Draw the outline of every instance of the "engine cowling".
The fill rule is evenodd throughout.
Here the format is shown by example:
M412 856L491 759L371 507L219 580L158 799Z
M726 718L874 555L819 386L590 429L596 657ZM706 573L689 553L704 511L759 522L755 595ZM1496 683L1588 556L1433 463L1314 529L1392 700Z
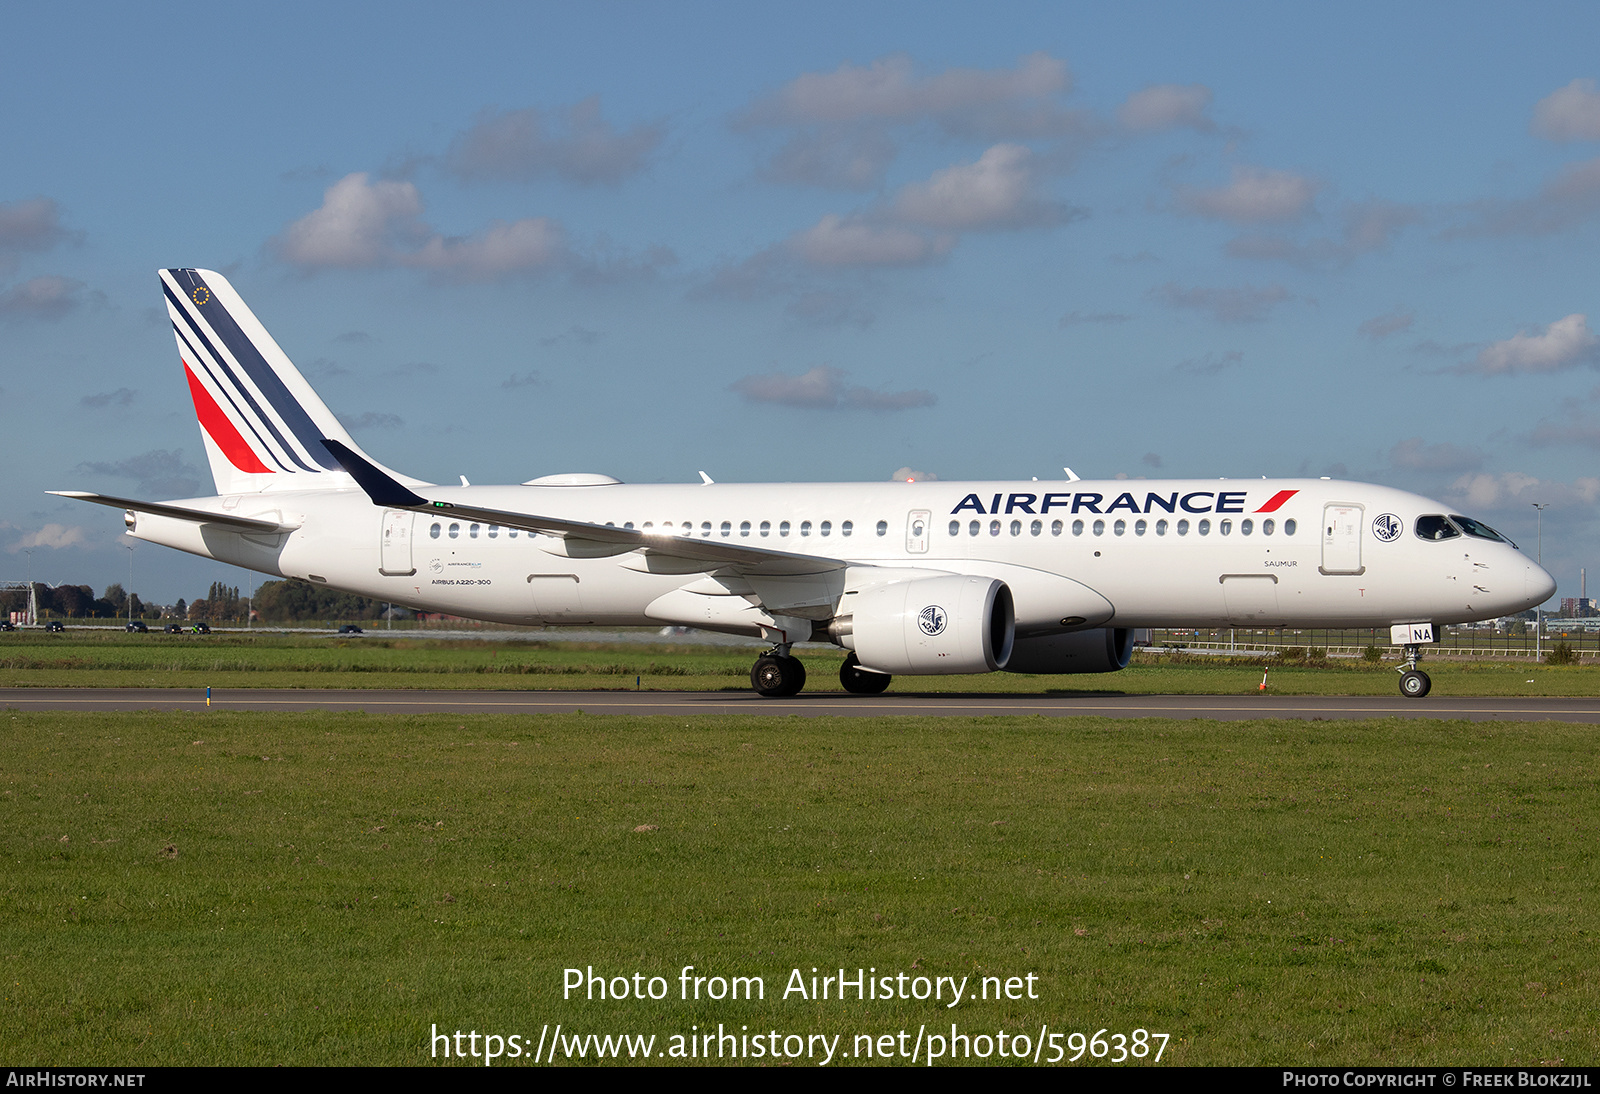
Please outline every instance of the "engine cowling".
M874 585L847 593L842 607L849 611L837 617L829 632L843 645L854 650L863 668L879 672L916 675L982 673L1005 668L1014 643L1015 615L1011 594L1005 583L993 578L964 575L938 575Z
M1098 628L1061 634L1017 639L1005 668L1009 672L1032 674L1084 674L1118 671L1128 665L1134 644L1135 632L1130 628Z

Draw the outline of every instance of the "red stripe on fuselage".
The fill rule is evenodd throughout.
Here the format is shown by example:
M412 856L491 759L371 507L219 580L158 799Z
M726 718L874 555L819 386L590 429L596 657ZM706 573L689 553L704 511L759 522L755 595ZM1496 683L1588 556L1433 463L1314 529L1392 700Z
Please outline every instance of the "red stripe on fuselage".
M264 465L250 446L184 361L186 376L197 415L202 427L238 470L248 473L274 473Z
M1255 512L1260 513L1271 513L1277 510L1293 496L1299 492L1298 490L1282 490L1277 493L1264 505Z

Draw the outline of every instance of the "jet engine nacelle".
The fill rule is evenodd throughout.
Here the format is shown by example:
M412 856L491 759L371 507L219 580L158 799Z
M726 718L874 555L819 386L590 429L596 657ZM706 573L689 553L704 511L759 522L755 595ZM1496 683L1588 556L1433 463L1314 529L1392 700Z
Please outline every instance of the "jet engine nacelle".
M850 614L838 616L828 630L839 643L855 651L862 668L879 672L916 675L982 673L1005 668L1014 643L1015 615L1011 594L1005 583L993 578L964 575L939 575L875 585L847 593L843 606Z
M1129 662L1134 644L1135 632L1129 628L1099 628L1056 635L1022 638L1016 641L1010 658L1004 667L1006 671L1030 674L1078 674L1112 672L1124 668Z

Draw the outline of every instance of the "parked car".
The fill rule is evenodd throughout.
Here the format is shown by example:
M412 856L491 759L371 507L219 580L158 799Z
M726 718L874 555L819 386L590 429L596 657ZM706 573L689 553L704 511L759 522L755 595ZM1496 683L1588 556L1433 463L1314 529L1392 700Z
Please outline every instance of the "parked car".
M125 625L125 630L132 633L148 633L149 629L146 623L142 620L131 620Z
M0 620L0 631L14 631L17 627L8 620Z
M364 633L363 629L359 626L354 624L345 624L340 627L337 633L342 635L349 634L359 635Z
M64 623L58 620L50 620L44 625L44 629L49 632L60 632L66 629Z

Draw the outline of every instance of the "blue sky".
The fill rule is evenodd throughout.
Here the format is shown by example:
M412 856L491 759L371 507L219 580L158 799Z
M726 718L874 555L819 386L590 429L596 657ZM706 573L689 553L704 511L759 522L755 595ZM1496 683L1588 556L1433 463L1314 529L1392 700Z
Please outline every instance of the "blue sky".
M89 489L154 498L212 492L154 271L167 265L221 269L371 454L436 481L510 482L557 471L597 470L635 481L873 480L907 467L946 478L1173 476L1331 475L1413 488L1496 525L1534 551L1536 502L1544 504L1544 561L1572 596L1600 518L1600 395L1596 252L1600 236L1600 10L1589 4L775 4L284 5L246 10L178 4L11 9L0 62L0 382L7 472L0 481L0 578L126 583L119 514L46 497L46 489ZM133 584L149 599L170 601L242 572L141 545Z

